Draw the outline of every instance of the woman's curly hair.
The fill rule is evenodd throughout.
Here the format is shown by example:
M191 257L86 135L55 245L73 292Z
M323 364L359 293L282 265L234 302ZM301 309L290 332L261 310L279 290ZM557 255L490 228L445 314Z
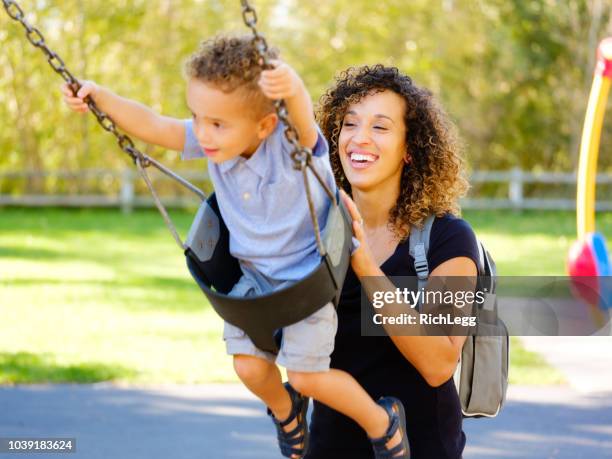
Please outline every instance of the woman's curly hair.
M258 84L259 77L261 72L260 57L257 50L253 44L252 37L248 35L240 35L234 36L221 34L201 42L199 49L188 59L185 65L185 72L187 77L196 79L203 82L212 84L225 92L232 92L239 88L244 89L249 105L263 114L274 110L274 103L264 95ZM274 48L268 48L269 58L278 58L278 50Z
M410 164L404 164L400 184L400 193L395 206L390 210L389 225L400 240L405 240L409 234L411 224L420 226L429 214L440 216L446 213L461 215L457 200L467 192L468 184L464 172L464 162L460 155L460 147L455 128L430 91L416 86L409 77L401 74L397 68L375 65L348 69L339 75L334 86L321 97L318 113L318 120L324 135L329 140L331 165L338 183L350 196L351 187L342 168L338 148L339 136L348 107L369 95L389 90L401 96L406 101L405 122L407 152L411 158Z

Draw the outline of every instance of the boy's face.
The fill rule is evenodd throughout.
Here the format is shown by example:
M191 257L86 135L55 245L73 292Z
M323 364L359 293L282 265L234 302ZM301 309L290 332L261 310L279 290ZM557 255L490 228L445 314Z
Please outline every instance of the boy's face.
M254 153L262 140L272 132L276 124L276 115L267 115L258 120L239 89L228 94L210 83L191 78L187 88L187 104L192 113L194 130L197 139L207 158L215 163L220 163L239 156L249 157Z

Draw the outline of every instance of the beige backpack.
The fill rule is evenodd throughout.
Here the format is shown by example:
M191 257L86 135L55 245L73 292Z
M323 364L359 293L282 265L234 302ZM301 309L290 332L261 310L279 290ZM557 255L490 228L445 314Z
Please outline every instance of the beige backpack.
M477 289L484 293L486 299L477 309L479 321L476 333L467 337L454 377L459 396L464 417L495 417L501 409L505 401L508 382L509 352L509 337L505 324L499 319L495 293L497 272L494 261L482 243L478 241L479 255L478 278ZM428 216L422 229L413 226L410 235L410 253L414 258L414 264L418 279L418 290L425 288L429 275L427 255L434 216Z

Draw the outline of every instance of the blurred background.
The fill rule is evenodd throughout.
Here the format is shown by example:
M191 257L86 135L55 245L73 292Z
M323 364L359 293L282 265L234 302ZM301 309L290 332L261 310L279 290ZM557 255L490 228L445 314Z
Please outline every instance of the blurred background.
M26 41L22 27L0 13L0 385L60 382L131 384L236 382L221 339L221 323L186 271L183 259L131 163L92 117L73 114L62 103L59 87L63 80L52 72L43 55ZM291 0L257 0L259 28L301 74L316 101L343 68L380 62L398 67L436 95L460 130L472 186L463 204L464 214L497 261L499 275L564 275L567 250L576 237L575 208L576 176L580 139L599 40L612 34L612 4L604 0L379 0L327 0L323 2ZM220 32L246 33L237 0L20 0L28 21L40 28L50 48L58 53L75 76L95 81L170 116L187 117L183 63L201 40ZM558 345L513 338L510 376L513 387L575 387L574 376L595 380L599 368L612 367L610 353L598 355L591 371L559 362ZM609 110L600 141L597 230L612 235L612 127ZM157 189L183 235L187 232L198 200L171 181L151 171ZM205 161L179 162L178 153L137 145L209 192Z
M339 71L350 66L380 62L398 67L437 95L459 128L466 147L466 157L471 171L505 171L515 168L527 173L548 172L572 172L576 169L581 131L598 41L611 33L612 7L606 0L524 1L490 0L386 0L375 3L365 0L329 0L322 2L287 0L257 0L260 29L302 75L316 102ZM183 63L202 39L223 31L245 33L238 1L117 0L22 0L27 19L40 28L48 42L76 76L94 80L126 96L141 101L166 114L187 118ZM117 176L82 177L81 170L103 168L118 171L126 166L125 159L91 117L78 117L64 109L57 88L61 80L52 73L42 54L25 40L22 28L4 16L0 39L0 120L0 172L75 173L78 177L57 175L0 178L0 191L3 195L76 193L103 194L110 198L120 190ZM524 196L573 198L572 187L563 187L563 177L551 184L525 183ZM507 197L509 178L498 176L498 180L474 184L474 197ZM607 122L602 138L599 171L608 171L611 165L612 125ZM610 199L610 183L601 186L601 200ZM176 165L177 153L155 152Z
M234 380L219 339L219 322L184 268L182 259L131 162L93 117L73 114L62 103L59 89L62 79L51 70L41 52L28 43L20 26L3 14L0 32L0 234L0 299L4 329L0 335L0 383L49 380L106 380L194 382ZM575 175L581 132L599 40L612 33L612 4L599 0L537 1L476 0L400 1L333 0L322 2L257 0L259 28L303 76L316 102L340 71L350 66L381 62L399 67L419 84L431 88L456 123L463 140L473 187L464 203L464 215L493 254L501 275L564 275L566 251L575 237ZM169 115L187 118L183 63L201 40L220 32L246 33L238 1L102 0L21 1L27 20L38 27L75 76L94 80ZM612 153L612 123L605 122L601 142L598 188L598 230L612 234ZM152 171L154 183L184 235L198 201L175 183ZM205 161L179 162L178 153L137 145L209 191ZM530 376L538 367L525 366L512 373L517 382L558 380L553 372ZM512 364L520 365L521 355L516 350ZM194 348L199 364L192 363ZM153 348L156 359L147 358Z

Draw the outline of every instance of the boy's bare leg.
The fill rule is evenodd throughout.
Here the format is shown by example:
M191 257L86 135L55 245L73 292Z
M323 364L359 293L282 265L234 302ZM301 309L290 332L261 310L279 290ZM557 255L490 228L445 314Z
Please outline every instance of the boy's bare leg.
M278 367L274 364L262 358L248 355L239 354L234 356L234 368L238 376L248 389L265 403L274 414L277 419L284 420L289 416L291 409L291 400L287 391L282 384L282 378Z
M288 371L290 381L295 390L306 396L311 397L344 414L357 422L366 432L370 438L379 438L385 434L389 425L389 419L385 410L374 402L369 395L351 375L343 371L334 369L324 372L309 373ZM291 400L282 383L280 371L276 365L262 358L245 355L234 355L234 366L237 374L247 388L265 403L270 409L277 420L287 419L291 410ZM393 447L401 441L399 430L388 443L389 447ZM297 421L295 420L283 429L290 431L296 427Z
M288 371L289 381L296 390L306 396L311 397L354 420L364 429L370 438L379 438L385 434L389 426L389 418L385 409L378 405L355 379L349 373L336 369L330 369L329 371L312 373ZM388 443L388 447L393 447L401 441L399 429Z
M288 418L291 411L292 403L289 395L282 382L282 377L278 368L276 365L262 358L248 355L239 354L234 356L234 366L236 373L248 389L265 403L272 412L277 420L283 421ZM294 419L291 423L283 428L288 433L297 426L297 419ZM298 444L298 449L303 444Z

